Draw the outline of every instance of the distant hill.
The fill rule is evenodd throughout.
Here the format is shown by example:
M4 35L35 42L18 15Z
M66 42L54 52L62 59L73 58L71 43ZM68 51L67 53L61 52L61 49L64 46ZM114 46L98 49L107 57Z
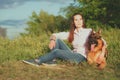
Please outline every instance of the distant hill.
M26 24L26 20L3 20L5 21L0 21L0 25L7 25L12 26L16 26L16 27L20 25Z
M5 37L6 37L6 32L7 34L6 29L7 28L4 28L0 27L0 36Z
M9 37L7 38L12 39L18 36L19 36L20 33L24 33L25 31L26 26L27 27L26 21L28 20L3 20L5 21L0 21L0 27L6 29L6 37ZM2 33L2 35L3 35L3 34Z

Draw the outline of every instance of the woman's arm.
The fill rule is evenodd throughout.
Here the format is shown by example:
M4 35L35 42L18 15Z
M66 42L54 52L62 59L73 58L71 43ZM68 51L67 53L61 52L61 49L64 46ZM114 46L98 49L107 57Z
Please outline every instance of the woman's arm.
M102 52L101 55L104 56L106 51L107 45L106 41L102 38L103 42Z
M56 39L56 36L55 35L51 35L50 38L49 48L52 50L56 45L56 41L55 43Z
M68 39L69 33L70 32L60 32L58 33L54 33L53 32L52 37L56 37L56 39L60 39L64 40Z
M102 41L103 39L103 44L104 44L102 48L102 51L97 60L99 64L100 62L101 64L101 61L105 58L107 45L105 40L103 38Z
M53 33L50 38L49 48L52 49L56 46L56 41L55 43L56 39L62 39L63 40L68 38L68 32L61 32L59 33Z

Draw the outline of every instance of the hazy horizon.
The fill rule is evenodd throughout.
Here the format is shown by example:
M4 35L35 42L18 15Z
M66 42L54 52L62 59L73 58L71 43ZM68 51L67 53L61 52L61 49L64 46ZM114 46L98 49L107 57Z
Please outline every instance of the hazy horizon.
M43 0L45 1L41 0L37 1L33 0L11 0L13 1L7 0L0 0L0 27L6 28L7 30L7 37L9 38L13 38L18 36L19 34L20 33L26 31L23 29L27 27L26 23L29 18L32 14L33 11L37 12L35 13L40 13L41 10L45 10L44 11L49 13L50 14L56 15L60 15L59 11L61 10L59 9L67 6L71 4L71 2L72 4L74 0L56 0L58 1L54 0Z

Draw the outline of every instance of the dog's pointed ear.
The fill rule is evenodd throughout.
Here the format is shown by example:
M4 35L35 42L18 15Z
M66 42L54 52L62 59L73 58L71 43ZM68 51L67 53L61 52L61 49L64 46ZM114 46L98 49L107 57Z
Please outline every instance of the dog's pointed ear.
M93 28L91 32L92 34L93 32Z
M98 33L101 34L102 30L100 29L99 28Z
M91 33L95 33L96 32L92 29Z

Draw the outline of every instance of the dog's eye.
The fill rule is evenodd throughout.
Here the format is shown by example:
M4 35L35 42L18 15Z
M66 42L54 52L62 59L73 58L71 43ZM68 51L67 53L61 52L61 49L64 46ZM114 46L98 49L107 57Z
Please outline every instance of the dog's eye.
M96 39L101 39L101 36L97 36Z

